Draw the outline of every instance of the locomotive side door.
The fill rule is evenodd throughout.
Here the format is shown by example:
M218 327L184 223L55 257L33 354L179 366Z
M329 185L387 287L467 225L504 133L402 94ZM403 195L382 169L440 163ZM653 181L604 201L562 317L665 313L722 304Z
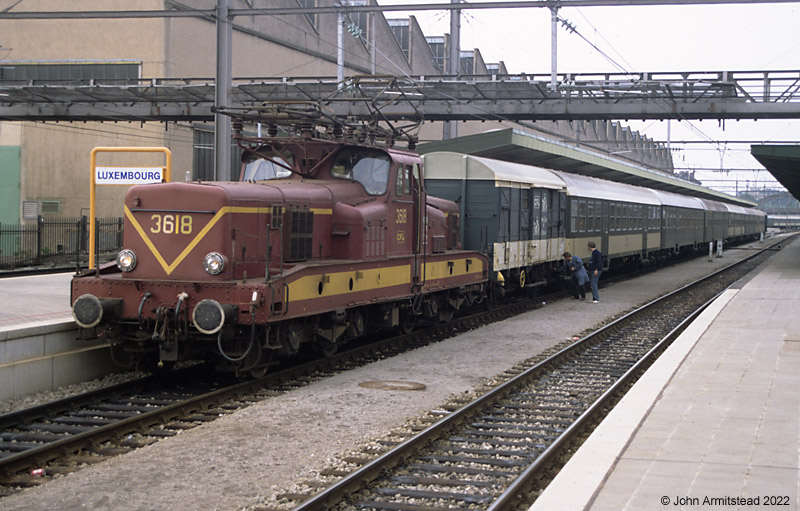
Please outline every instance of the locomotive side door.
M416 207L415 196L412 192L412 164L399 161L393 178L389 184L389 203L387 238L387 255L409 255L414 253L416 240Z
M413 282L420 286L424 285L425 276L422 271L425 260L425 254L427 250L427 205L426 192L423 185L424 181L422 165L418 161L414 161L411 165L410 180L410 184L411 200L412 204L409 216L409 224L411 227L411 233L412 251L414 255Z

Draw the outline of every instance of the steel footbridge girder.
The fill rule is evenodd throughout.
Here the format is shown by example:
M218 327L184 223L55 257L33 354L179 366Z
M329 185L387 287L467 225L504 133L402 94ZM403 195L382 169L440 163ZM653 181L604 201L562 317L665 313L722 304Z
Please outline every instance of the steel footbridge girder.
M800 118L800 70L740 72L606 74L563 74L555 90L550 87L549 76L525 75L454 77L405 77L360 75L338 82L332 78L263 78L234 81L229 110L256 113L267 105L292 105L313 103L327 115L354 119L495 120L685 119L737 119ZM150 79L146 80L112 81L91 80L83 83L34 82L28 83L0 82L0 120L34 120L213 121L214 80L180 79Z

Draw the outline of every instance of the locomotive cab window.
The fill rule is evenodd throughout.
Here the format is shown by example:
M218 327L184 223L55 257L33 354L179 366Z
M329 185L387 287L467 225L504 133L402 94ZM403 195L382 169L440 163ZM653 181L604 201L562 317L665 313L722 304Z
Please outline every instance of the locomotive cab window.
M260 180L281 179L290 177L292 173L288 169L281 166L292 167L291 163L279 156L272 156L270 160L262 158L255 158L245 161L245 166L243 176L243 181L254 180Z
M410 165L400 165L398 168L396 181L395 194L398 197L410 194Z
M359 148L345 148L338 153L331 169L331 177L355 181L360 183L369 195L383 195L387 191L391 162L389 156L383 152L378 150Z

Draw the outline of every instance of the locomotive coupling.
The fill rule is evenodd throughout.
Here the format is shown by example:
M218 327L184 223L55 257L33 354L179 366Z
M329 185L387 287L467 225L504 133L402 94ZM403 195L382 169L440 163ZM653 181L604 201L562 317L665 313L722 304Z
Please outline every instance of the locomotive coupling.
M211 299L203 299L194 308L192 315L192 319L196 328L202 333L210 335L216 333L227 323L236 317L237 308L233 305L227 304L221 304L215 300Z
M84 294L77 298L73 305L72 315L78 325L83 328L91 328L99 324L105 318L113 317L118 314L121 306L121 300L117 299L102 299L90 294Z

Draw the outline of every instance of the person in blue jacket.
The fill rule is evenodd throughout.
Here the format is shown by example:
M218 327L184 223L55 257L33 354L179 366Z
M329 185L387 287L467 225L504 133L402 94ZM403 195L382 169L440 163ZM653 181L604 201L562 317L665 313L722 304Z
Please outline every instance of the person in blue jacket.
M563 255L565 262L566 269L570 276L570 288L574 299L578 299L580 293L580 299L585 300L586 294L585 285L589 280L589 278L583 263L580 257L571 255L569 252L564 252Z
M601 252L596 247L595 241L588 242L588 247L590 251L590 260L588 265L588 269L590 281L590 288L592 293L593 301L592 303L599 303L599 298L598 281L603 268L603 257Z

